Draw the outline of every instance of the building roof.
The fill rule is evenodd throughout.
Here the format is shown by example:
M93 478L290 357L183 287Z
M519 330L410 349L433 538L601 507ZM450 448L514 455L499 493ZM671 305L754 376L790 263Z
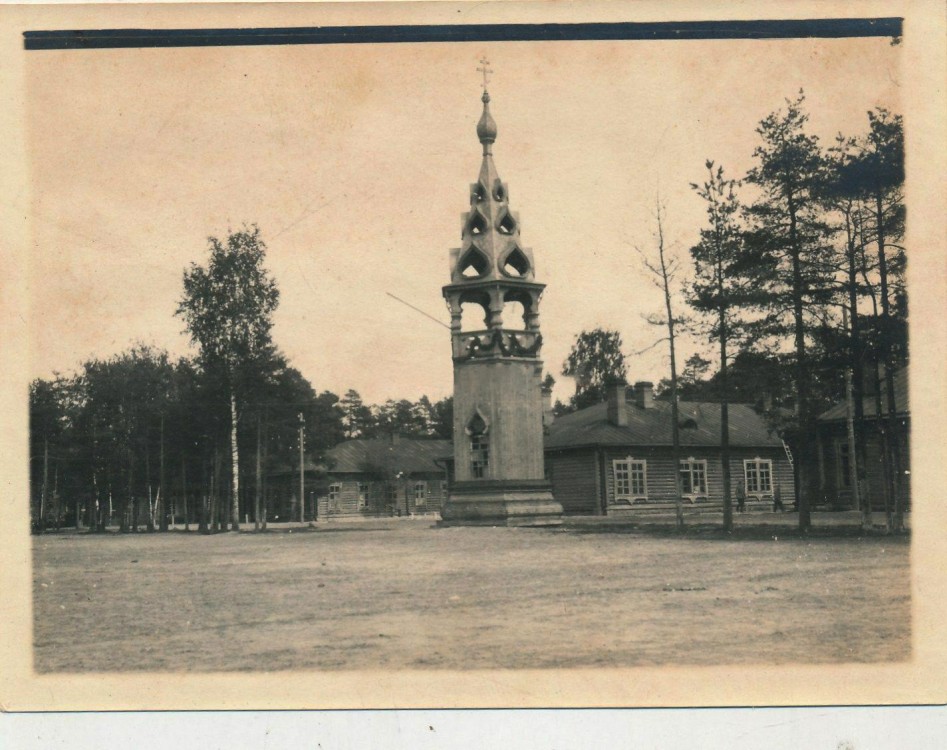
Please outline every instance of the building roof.
M327 452L330 474L362 474L382 471L393 474L401 472L408 474L442 473L445 469L434 462L452 454L452 443L446 440L402 437L398 438L383 437L374 439L354 439L338 444Z
M654 400L650 408L641 408L633 401L627 401L628 426L617 426L607 419L607 403L600 403L558 418L550 426L545 442L546 450L596 446L670 446L672 442L670 413L671 405L667 402ZM700 402L682 402L679 406L679 423L689 425L680 429L680 443L682 447L700 446L715 447L720 445L720 404ZM729 404L729 423L730 445L734 447L782 447L781 439L770 429L763 418L749 404Z
M895 371L893 380L896 411L897 414L910 414L908 383L908 368L904 367ZM847 410L845 400L836 404L819 416L818 420L823 422L843 420L847 418ZM873 418L877 416L876 403L876 396L872 394L863 397L863 412L866 418ZM888 415L886 388L882 378L882 415Z

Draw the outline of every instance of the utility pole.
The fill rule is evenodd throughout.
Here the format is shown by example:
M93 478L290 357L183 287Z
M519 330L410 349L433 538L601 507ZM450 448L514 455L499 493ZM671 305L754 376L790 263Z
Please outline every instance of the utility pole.
M299 412L298 416L299 420L299 469L300 473L299 477L300 485L300 522L305 523L305 499L304 460L304 429L305 423L303 413Z

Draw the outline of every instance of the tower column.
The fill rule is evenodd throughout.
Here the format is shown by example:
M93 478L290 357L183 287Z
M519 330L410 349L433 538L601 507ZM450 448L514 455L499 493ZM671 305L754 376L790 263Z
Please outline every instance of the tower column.
M532 251L520 244L520 224L509 209L509 196L494 167L492 149L498 130L489 110L489 93L483 91L483 112L476 131L484 150L480 174L472 192L468 211L462 218L462 246L451 253L451 283L442 288L450 309L454 380L454 478L442 511L442 525L552 525L561 523L562 507L555 499L544 471L542 368L538 303L545 286L535 280ZM461 301L483 305L486 331L462 332ZM503 312L506 298L523 303L526 330L504 329Z

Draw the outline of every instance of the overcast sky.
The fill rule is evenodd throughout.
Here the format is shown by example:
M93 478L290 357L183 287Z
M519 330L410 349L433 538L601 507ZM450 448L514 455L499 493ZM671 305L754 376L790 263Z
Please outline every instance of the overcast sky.
M499 128L494 160L520 218L523 243L533 249L539 280L548 285L540 308L546 368L559 378L556 397L567 398L574 386L558 374L576 333L599 325L620 330L628 353L645 348L660 335L641 319L662 307L632 245L650 246L656 192L667 202L667 235L679 253L686 253L703 221L703 207L687 184L703 179L705 159L713 158L736 177L751 167L757 121L805 88L812 131L828 142L839 129L851 135L866 130L866 111L880 104L898 111L899 50L886 39L856 40L399 44L32 52L27 55L27 121L32 168L34 241L31 259L31 374L37 378L74 370L85 358L112 356L138 339L181 355L190 350L175 313L186 265L207 260L206 238L255 221L268 245L267 264L282 292L273 335L278 345L318 390L358 389L366 400L449 396L452 386L449 331L386 296L388 291L448 323L440 289L449 281L448 250L459 245L461 220L481 160L474 127L481 111L478 60L484 54L492 61L491 108ZM627 360L631 381L666 377L665 346ZM682 360L700 343L683 342Z

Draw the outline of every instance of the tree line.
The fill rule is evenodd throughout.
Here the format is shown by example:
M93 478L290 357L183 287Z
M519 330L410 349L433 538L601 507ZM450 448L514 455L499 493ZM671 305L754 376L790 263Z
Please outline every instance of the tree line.
M662 222L667 208L657 202L655 252L642 254L645 267L663 293L662 310L648 320L666 331L657 343L669 343L670 374L658 387L658 397L721 402L723 463L727 467L727 403L753 401L768 393L766 414L793 446L801 528L808 528L816 478L813 434L818 413L845 397L846 372L852 381L857 485L867 482L865 455L869 429L876 430L882 447L889 527L903 527L905 458L895 409L894 372L908 361L903 198L904 168L902 117L880 108L869 112L864 133L839 136L826 147L809 130L803 93L758 123L752 169L735 179L713 160L707 160L705 180L691 186L707 212L684 259L665 244ZM35 380L30 387L31 518L36 531L68 522L101 531L114 520L121 530L164 529L177 519L206 531L239 528L242 517L264 525L268 474L298 464L300 426L311 461L342 440L394 432L451 439L452 399L393 400L367 406L356 391L319 393L280 353L271 338L272 316L280 298L276 283L263 266L266 248L257 226L208 239L208 262L185 269L178 313L198 353L173 362L167 353L141 344L105 360L88 360L74 376ZM626 353L618 332L599 329L580 333L561 371L577 381L576 395L555 407L559 414L603 400L609 383L627 382ZM683 334L713 349L686 359L678 373L676 341ZM724 474L724 526L732 526L732 487ZM869 422L862 407L867 393L876 394L876 413L888 416Z
M276 283L264 268L265 244L257 226L230 233L226 239L208 238L209 259L205 266L194 264L183 273L183 292L177 312L198 349L198 355L174 360L166 352L140 343L107 359L89 359L73 375L34 380L29 388L31 523L35 532L67 525L101 531L115 523L121 532L166 531L174 522L206 532L240 528L241 519L250 518L257 529L266 524L266 486L271 473L298 467L301 434L309 466L325 465L325 451L345 439L392 433L450 438L453 400L392 400L368 406L354 389L340 396L328 390L319 392L277 349L271 337L272 315L280 299Z
M728 403L757 402L793 447L800 528L810 527L811 500L817 492L815 428L818 414L846 397L846 381L850 382L857 475L852 484L867 490L866 445L872 430L881 444L887 527L903 529L906 459L894 391L895 372L908 362L904 181L903 123L901 116L882 108L868 111L865 131L856 135L840 134L827 146L809 131L803 92L757 124L753 166L742 177L729 177L723 166L708 158L704 181L690 185L706 208L706 223L696 231L686 262L667 253L662 224L665 207L658 202L654 252L644 254L644 266L664 293L665 309L648 321L664 327L672 371L658 386L659 398L705 400L720 402L725 528L732 528L732 489L728 471ZM627 382L626 353L617 331L599 329L580 333L562 372L576 378L577 391L568 404L556 404L561 413L604 399L608 382ZM678 373L675 346L675 328L715 350L690 357ZM884 417L868 421L864 412L865 395L874 394L874 413ZM864 524L871 523L866 503Z

